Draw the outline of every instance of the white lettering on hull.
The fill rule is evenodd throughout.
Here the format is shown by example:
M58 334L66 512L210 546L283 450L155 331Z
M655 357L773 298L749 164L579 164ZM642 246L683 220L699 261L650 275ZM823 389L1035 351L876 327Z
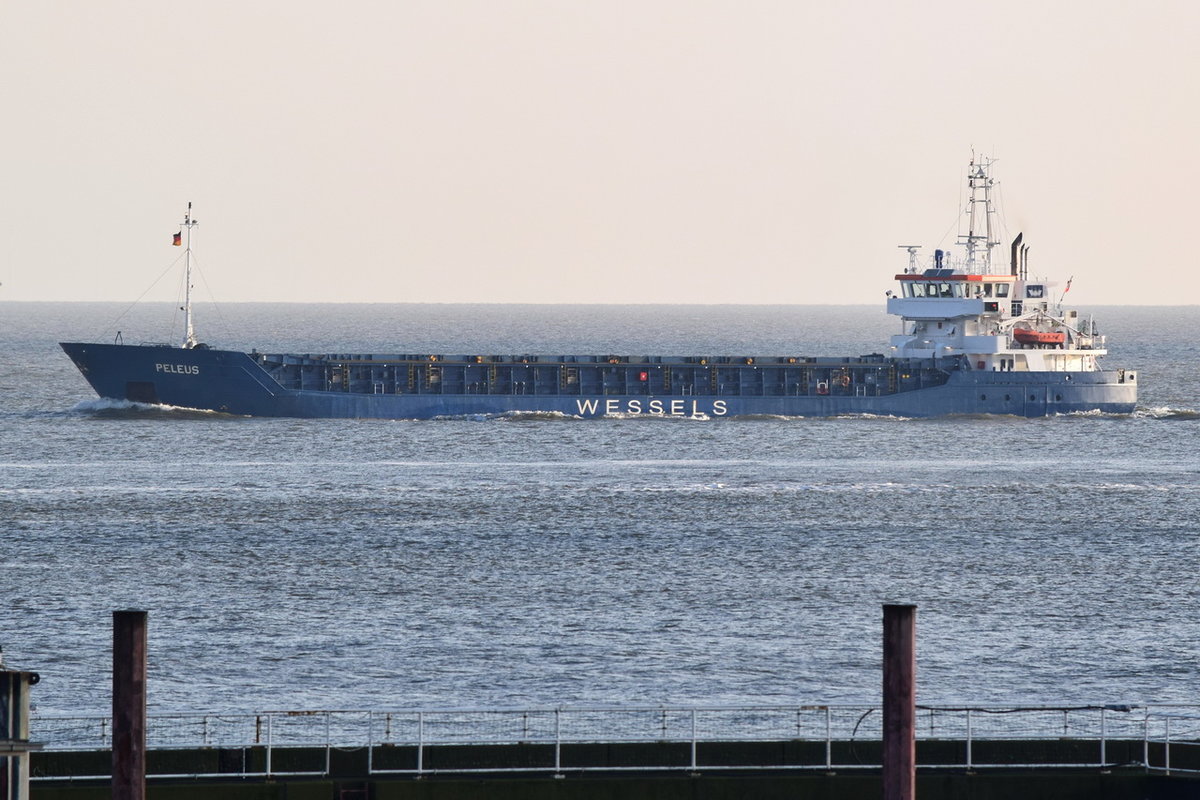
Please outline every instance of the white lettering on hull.
M576 399L578 414L582 416L611 415L643 415L685 417L708 416L724 416L728 414L727 401L721 400L708 401L675 399L668 401L652 398L645 401L638 398L607 398L602 402L597 399Z
M200 374L200 369L198 365L167 364L163 363L156 363L155 368L156 372L163 373L187 375L196 375Z

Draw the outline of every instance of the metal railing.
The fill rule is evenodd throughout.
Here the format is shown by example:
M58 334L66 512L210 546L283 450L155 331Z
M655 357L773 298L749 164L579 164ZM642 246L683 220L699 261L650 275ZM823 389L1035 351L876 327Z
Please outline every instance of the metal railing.
M1169 775L1173 773L1200 774L1200 706L1149 706L1144 719L1142 764L1149 770ZM1176 764L1172 764L1172 754L1176 756Z
M472 709L269 711L247 714L154 714L147 719L147 745L150 750L240 751L240 767L210 760L208 769L153 772L148 777L328 775L335 750L365 750L369 775L419 775L433 773L659 770L700 771L734 769L845 771L880 767L881 714L878 707L859 705L795 705L791 706L606 706L517 709ZM1164 773L1200 773L1200 705L1085 705L1077 706L924 706L918 708L918 767L962 769L1138 766ZM52 754L111 749L110 718L34 715L31 734ZM472 747L522 750L517 764L484 757L485 763L446 756ZM739 758L729 752L734 745L788 743L792 749L765 761L761 754ZM588 745L623 749L620 759L600 762L580 756ZM79 774L71 779L107 779L107 774ZM1124 757L1114 756L1114 742Z

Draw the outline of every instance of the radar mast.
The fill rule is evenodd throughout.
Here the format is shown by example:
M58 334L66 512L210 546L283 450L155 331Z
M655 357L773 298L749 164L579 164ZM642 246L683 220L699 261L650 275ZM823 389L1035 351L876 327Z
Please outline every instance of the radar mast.
M976 157L973 153L968 172L968 233L964 236L960 235L958 242L966 247L966 274L991 275L991 250L1000 242L996 239L994 222L995 210L990 193L994 183L990 176L990 168L996 161L985 157ZM982 225L983 233L979 232Z

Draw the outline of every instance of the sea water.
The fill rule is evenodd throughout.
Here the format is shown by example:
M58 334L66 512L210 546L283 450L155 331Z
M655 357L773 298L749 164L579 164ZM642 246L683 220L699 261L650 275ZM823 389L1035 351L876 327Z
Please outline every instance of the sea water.
M891 418L617 419L514 418L405 421L249 419L99 401L55 342L64 340L176 341L181 338L179 313L164 305L0 303L0 641L9 665L41 673L34 700L42 713L104 714L108 705L112 610L149 610L150 712L634 703L723 704L878 702L881 603L917 604L919 699L925 703L1193 702L1200 666L1200 363L1183 332L1200 330L1198 307L1092 309L1113 350L1104 363L1139 373L1139 409L1131 416ZM882 351L899 324L876 307L696 306L246 305L200 308L202 339L220 347L300 352L599 353L690 355L857 355Z

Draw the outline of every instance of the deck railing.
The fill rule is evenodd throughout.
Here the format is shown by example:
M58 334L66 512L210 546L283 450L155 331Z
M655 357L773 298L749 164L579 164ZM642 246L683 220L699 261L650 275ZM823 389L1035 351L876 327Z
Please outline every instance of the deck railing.
M518 709L473 709L267 711L242 714L153 714L147 720L148 749L242 751L240 768L186 773L190 776L329 775L333 751L365 748L369 775L417 775L430 773L607 771L620 770L809 770L840 771L880 768L881 713L879 707L837 704L778 706L591 706ZM918 768L959 769L1138 766L1150 771L1200 773L1200 705L1083 705L1075 706L922 706L918 708ZM50 754L111 749L111 718L36 714L32 721L31 735ZM468 759L429 758L455 747L507 747L528 751L515 763L474 764ZM579 754L588 745L624 749L616 762L582 761ZM737 746L776 742L792 746L765 760L760 747L754 756L738 757ZM107 779L107 774L73 774L71 779ZM149 777L182 777L169 771L152 771ZM34 780L62 777L46 774Z

